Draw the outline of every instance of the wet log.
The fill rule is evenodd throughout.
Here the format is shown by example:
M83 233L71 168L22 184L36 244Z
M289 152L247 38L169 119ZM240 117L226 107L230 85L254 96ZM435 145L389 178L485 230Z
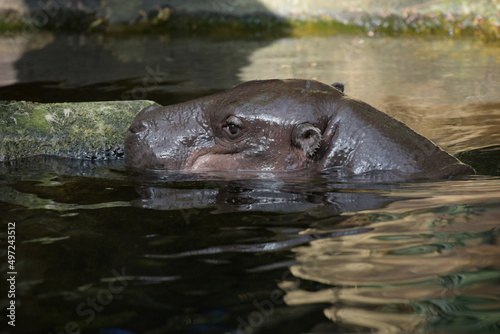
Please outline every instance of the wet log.
M7 161L37 155L48 155L82 159L103 160L120 158L123 154L123 146L127 128L138 112L145 107L156 103L154 101L133 101L88 102L80 103L55 103L45 104L20 101L0 101L0 161Z

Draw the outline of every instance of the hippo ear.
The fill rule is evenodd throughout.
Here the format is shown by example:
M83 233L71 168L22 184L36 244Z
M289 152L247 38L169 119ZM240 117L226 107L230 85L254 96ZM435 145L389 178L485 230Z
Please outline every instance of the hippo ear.
M320 145L322 139L321 135L321 131L316 127L309 123L302 123L295 127L292 133L292 143L296 146L300 148L309 156L313 156Z
M344 92L345 84L341 82L334 82L331 86L342 92Z

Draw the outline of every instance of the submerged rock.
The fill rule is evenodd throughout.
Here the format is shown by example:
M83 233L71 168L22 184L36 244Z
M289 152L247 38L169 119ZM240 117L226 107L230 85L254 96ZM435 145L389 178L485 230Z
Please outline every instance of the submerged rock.
M123 101L43 104L21 101L0 101L0 157L0 161L6 161L41 154L84 159L113 159L123 155L123 144L127 128L138 112L145 107L156 103L142 100L140 101Z

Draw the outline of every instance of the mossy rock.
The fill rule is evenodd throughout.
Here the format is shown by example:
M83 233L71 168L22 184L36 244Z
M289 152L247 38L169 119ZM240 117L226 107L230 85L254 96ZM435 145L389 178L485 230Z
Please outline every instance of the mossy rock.
M0 101L0 161L7 161L37 155L49 155L85 159L110 159L117 158L123 155L123 146L127 128L139 111L145 107L157 103L150 101L120 101L73 103L56 103L44 104L21 101Z

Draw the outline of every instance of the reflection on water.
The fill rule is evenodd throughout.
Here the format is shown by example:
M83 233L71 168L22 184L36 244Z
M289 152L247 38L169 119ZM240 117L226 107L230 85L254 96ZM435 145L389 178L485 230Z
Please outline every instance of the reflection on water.
M250 64L243 68L239 77L242 81L267 78L311 78L327 83L338 81L346 83L346 94L363 100L399 119L454 154L462 151L484 147L500 141L500 107L498 100L500 73L500 53L497 46L487 45L470 40L431 39L421 38L381 38L371 39L364 36L337 36L329 38L282 39L254 51L250 57Z
M370 233L344 236L334 239L313 240L309 245L293 248L294 256L297 261L291 268L291 272L297 277L322 283L322 287L314 292L296 288L285 295L287 305L300 305L312 303L328 303L333 305L324 309L325 315L333 321L353 325L374 328L381 333L413 332L417 330L436 331L466 330L472 332L495 331L500 330L500 271L500 260L498 207L500 198L499 181L474 180L461 182L450 182L415 185L402 188L402 192L411 192L410 196L415 198L392 203L382 210L359 212L352 215L343 222L372 229ZM324 233L330 229L326 225L309 229L303 233Z
M458 180L418 183L379 183L358 179L337 179L332 175L302 178L275 178L226 180L212 176L166 175L162 177L140 176L126 172L120 162L95 164L72 160L39 157L1 166L0 182L1 223L16 221L18 279L17 283L18 327L22 333L61 332L69 321L89 333L177 333L194 332L215 333L332 333L353 332L414 333L495 332L500 330L500 240L498 217L500 213L500 178L479 176ZM34 323L27 319L44 314Z
M66 332L121 334L148 333L335 333L369 332L392 333L500 332L500 245L499 230L500 200L499 157L500 109L498 97L500 54L497 46L464 39L420 38L370 38L350 35L320 38L265 40L199 40L162 35L110 36L41 33L33 36L0 37L0 98L51 102L145 98L167 105L225 89L245 80L298 77L318 79L325 82L344 81L347 95L360 98L398 118L475 167L483 175L466 179L419 183L391 183L368 179L340 179L332 175L301 177L260 175L232 180L204 175L193 177L182 175L146 176L125 172L121 161L99 163L51 158L34 158L0 165L0 223L16 222L16 280L17 329L19 333ZM5 311L7 299L0 299L0 305ZM0 236L7 241L5 229Z

